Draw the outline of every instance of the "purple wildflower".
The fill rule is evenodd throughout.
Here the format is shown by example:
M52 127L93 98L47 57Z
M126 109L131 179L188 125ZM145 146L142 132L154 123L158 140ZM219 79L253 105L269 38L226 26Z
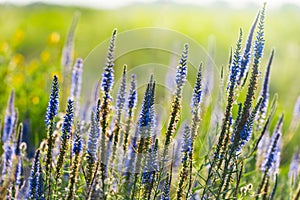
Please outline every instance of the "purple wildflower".
M47 126L49 126L51 121L53 121L55 116L56 116L58 112L59 102L59 88L58 79L56 75L54 75L52 83L52 88L49 101L48 104L47 110L46 117L45 121Z
M188 54L189 46L190 45L186 44L184 45L184 49L182 53L181 58L179 62L179 66L177 66L176 79L175 78L176 86L176 96L178 96L180 98L182 95L182 89L186 80L187 74L187 64Z
M165 181L162 194L161 196L161 200L168 200L172 199L170 197L170 191L171 181L170 174L168 173L166 178Z
M82 140L80 134L81 130L80 130L81 128L79 123L76 128L74 140L73 147L73 153L78 155L82 150Z
M288 176L291 181L292 186L293 185L296 184L296 180L298 179L299 175L300 159L300 153L298 148L295 153L293 155L290 165Z
M74 101L72 99L68 99L67 107L65 117L64 115L64 120L62 126L62 140L67 139L70 137L71 127L72 129L72 124L74 116Z
M154 173L158 171L158 140L156 139L155 143L150 147L147 153L146 157L146 161L143 174L142 175L142 184L150 183L152 182L154 177Z
M3 149L4 150L3 157L2 173L1 176L1 185L5 179L8 178L11 172L12 166L13 157L14 153L12 148L10 144L7 141L5 144L4 142Z
M118 111L118 115L120 111L121 112L125 104L126 98L126 70L127 66L125 65L123 70L122 81L121 81L119 89L118 94L116 101L116 107Z
M127 104L128 110L134 108L137 102L137 95L136 82L136 78L135 74L132 74L131 77L131 85L129 93L128 100Z
M254 31L256 27L260 13L261 12L259 12L249 32L245 47L241 60L240 72L238 80L238 83L239 85L247 72L249 63L250 63L251 55L252 40L253 40Z
M38 163L37 170L37 181L38 183L36 188L36 192L37 198L35 198L39 200L43 200L45 199L44 196L44 181L42 168L40 163Z
M141 111L140 115L139 124L139 130L140 132L143 128L141 127L145 127L152 128L150 127L153 123L154 119L153 106L154 108L154 99L155 85L155 81L154 83L152 75L149 84L148 82L147 88L145 93Z
M268 107L269 101L269 89L270 75L270 71L274 54L274 49L271 54L267 68L265 74L263 85L260 95L263 99L261 104L259 110L257 117L259 124L260 127L264 122L266 115Z
M61 60L61 64L63 67L65 71L65 73L68 73L70 70L71 66L73 62L74 50L74 37L76 28L78 21L79 15L77 14L75 14L71 25L69 31L67 38L67 39L63 48Z
M300 119L300 96L298 96L297 100L294 107L293 116L293 121L298 122Z
M242 33L242 29L240 29L239 37L236 43L236 48L234 52L232 62L230 68L230 73L228 85L227 89L229 89L232 91L233 91L236 85L238 75L239 75L241 63L241 57Z
M264 5L260 13L260 15L258 25L258 29L255 42L254 43L254 64L257 65L259 64L261 57L262 59L263 54L265 41L264 36L264 29L265 11L265 5Z
M39 175L37 174L39 174L40 158L40 150L37 150L35 154L35 158L33 162L31 171L30 175L29 186L28 198L31 199L39 199L37 198L38 194L38 190L37 189L39 185L39 178L38 180Z
M187 125L185 125L183 137L182 146L181 152L183 153L182 162L182 163L187 161L189 153L192 151L192 139L189 126Z
M4 143L9 140L12 135L13 129L16 119L16 115L14 105L14 92L12 89L8 102L6 110L6 113L4 121L4 126L2 138L2 142Z
M261 167L261 170L267 172L268 172L274 168L276 167L276 161L278 157L278 153L279 155L280 153L279 141L282 134L281 135L281 130L283 122L283 116L281 116L276 126L272 136L267 155L263 164Z
M80 95L82 79L82 74L83 60L80 58L78 58L75 63L73 69L72 73L72 77L71 92L70 91L71 98L75 99L79 99Z
M113 68L114 64L114 52L116 36L117 33L116 28L113 32L110 42L110 45L108 49L107 59L106 64L102 77L102 83L101 85L104 92L108 95L108 94L112 87L114 82L114 72Z
M196 80L194 87L192 99L191 104L192 109L192 113L196 114L195 113L195 108L196 110L199 106L202 98L201 99L202 95L202 63L199 67L199 68Z
M98 147L98 142L100 134L100 129L99 125L100 121L99 117L100 109L100 100L99 98L96 109L92 111L91 116L91 125L88 142L87 151L89 155L93 160L96 159L96 155Z
M22 141L23 131L23 126L24 125L20 124L18 133L17 142L15 148L15 154L17 157L17 162L15 174L16 186L19 187L20 187L23 179L22 177L23 171L23 162L22 160L20 146Z
M243 146L249 141L252 135L254 122L259 108L260 108L263 101L263 98L260 98L254 109L252 110L251 114L244 127L240 133L239 144L236 150L239 151L240 151Z
M80 95L81 91L82 80L82 76L83 60L80 58L78 58L75 63L73 68L72 75L72 79L70 95L71 99L75 100L74 111L75 115L78 116L79 108Z

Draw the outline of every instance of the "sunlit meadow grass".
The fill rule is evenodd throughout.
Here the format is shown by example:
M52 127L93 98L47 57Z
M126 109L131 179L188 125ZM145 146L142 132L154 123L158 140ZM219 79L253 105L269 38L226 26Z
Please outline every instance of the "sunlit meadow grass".
M242 28L238 34L237 42L230 54L229 65L222 68L220 76L220 93L225 100L217 114L223 118L216 122L215 129L205 133L207 141L203 141L201 121L207 109L214 101L204 104L206 92L203 82L205 66L200 62L190 101L190 110L183 110L183 92L189 69L188 61L191 51L188 44L182 45L182 53L177 65L176 74L173 78L175 85L170 104L168 120L165 125L161 122L155 109L157 84L154 73L150 76L144 94L137 94L138 83L134 74L129 77L126 64L122 69L115 67L115 50L118 37L117 30L113 30L102 75L99 79L93 99L88 106L83 107L80 103L82 76L84 64L80 57L73 61L74 33L77 22L77 15L71 26L68 39L62 52L62 66L64 70L64 81L60 81L60 76L53 75L51 91L45 116L46 136L36 148L34 158L30 159L27 155L27 145L23 138L23 124L19 122L17 109L14 104L17 95L12 91L8 100L5 115L2 121L1 135L3 152L1 159L0 199L163 199L300 199L299 173L300 157L299 150L292 156L288 178L280 173L280 163L282 144L285 140L285 135L282 130L285 115L276 116L277 96L272 97L268 94L273 59L275 55L274 50L270 54L268 65L264 68L261 61L264 54L265 40L264 23L265 25L265 4L259 11L246 38ZM300 101L298 98L290 131L297 130L300 118ZM209 143L208 138L216 138L211 149L201 155L197 152L200 146ZM116 70L122 71L120 84L116 86L114 74ZM181 119L183 111L190 113L188 119ZM83 120L81 115L83 108L89 119ZM112 91L115 87L119 91L115 100ZM179 150L177 149L175 137L180 137ZM155 127L165 126L159 134ZM143 96L142 102L138 102L138 95ZM277 125L271 126L273 120ZM262 72L263 79L259 78Z

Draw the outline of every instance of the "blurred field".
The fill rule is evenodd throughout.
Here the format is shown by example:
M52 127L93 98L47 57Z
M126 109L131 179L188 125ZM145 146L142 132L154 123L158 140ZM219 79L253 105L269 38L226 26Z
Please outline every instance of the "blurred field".
M0 89L1 94L0 103L0 111L3 116L9 92L13 87L16 91L16 105L19 109L20 117L24 121L33 137L26 135L36 143L44 134L43 119L47 104L50 81L52 73L60 73L60 60L61 52L74 12L79 11L81 15L75 37L75 57L79 56L85 58L94 47L109 37L114 27L120 32L146 27L160 27L174 30L193 38L207 50L210 39L215 41L215 63L217 67L227 64L229 48L234 45L238 34L239 28L243 28L245 38L256 14L258 8L252 5L247 8L238 10L231 8L224 4L219 4L209 7L201 7L163 4L135 5L113 10L96 10L85 8L53 6L38 4L21 7L6 5L0 5L0 76L1 80ZM279 112L284 111L286 116L285 130L291 118L294 104L300 92L299 66L300 46L300 9L292 6L286 6L279 9L267 11L266 26L266 48L263 62L266 66L271 49L275 48L275 58L272 71L270 91L272 97L274 93L279 93ZM288 150L290 155L298 140L293 140Z

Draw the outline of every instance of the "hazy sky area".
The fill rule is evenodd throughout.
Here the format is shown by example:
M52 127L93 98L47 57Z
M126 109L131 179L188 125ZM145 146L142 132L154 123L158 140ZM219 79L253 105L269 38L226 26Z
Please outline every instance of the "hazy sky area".
M35 2L42 2L52 4L75 5L88 7L99 8L116 8L127 5L137 3L149 3L154 2L171 3L176 2L174 3L179 3L197 5L208 5L212 3L216 2L216 0L38 0L40 1L34 0L0 0L1 3L12 3L17 4L24 5ZM256 4L260 6L263 2L267 2L269 8L270 7L278 7L286 3L290 3L295 4L300 6L300 0L221 0L222 2L226 2L236 7L242 7L250 3L252 3Z

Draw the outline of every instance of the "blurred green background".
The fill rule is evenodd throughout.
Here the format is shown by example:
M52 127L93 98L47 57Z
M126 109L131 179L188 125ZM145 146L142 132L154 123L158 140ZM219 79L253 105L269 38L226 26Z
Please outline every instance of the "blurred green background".
M75 36L75 57L79 56L85 58L96 45L109 38L113 29L117 28L119 32L146 27L160 27L175 30L192 38L208 50L209 41L213 38L215 47L214 59L217 67L227 65L230 46L234 47L239 29L243 27L245 38L259 8L254 5L250 5L245 8L235 9L224 3L217 3L207 7L170 4L137 4L120 8L107 10L99 10L88 8L55 6L37 3L26 6L0 5L0 95L0 104L1 118L3 119L9 93L13 87L16 92L16 106L27 130L27 139L37 146L38 141L45 137L44 117L50 90L52 73L61 76L60 60L62 50L74 13L78 10L81 14ZM286 115L285 131L292 117L293 108L300 91L300 69L299 65L300 49L300 8L291 5L287 5L276 9L267 9L266 26L266 43L265 56L262 62L263 67L266 66L271 49L275 47L275 57L272 69L270 92L272 97L275 92L279 94L279 113L284 111ZM300 139L299 133L289 144L285 144L288 154L291 154Z

